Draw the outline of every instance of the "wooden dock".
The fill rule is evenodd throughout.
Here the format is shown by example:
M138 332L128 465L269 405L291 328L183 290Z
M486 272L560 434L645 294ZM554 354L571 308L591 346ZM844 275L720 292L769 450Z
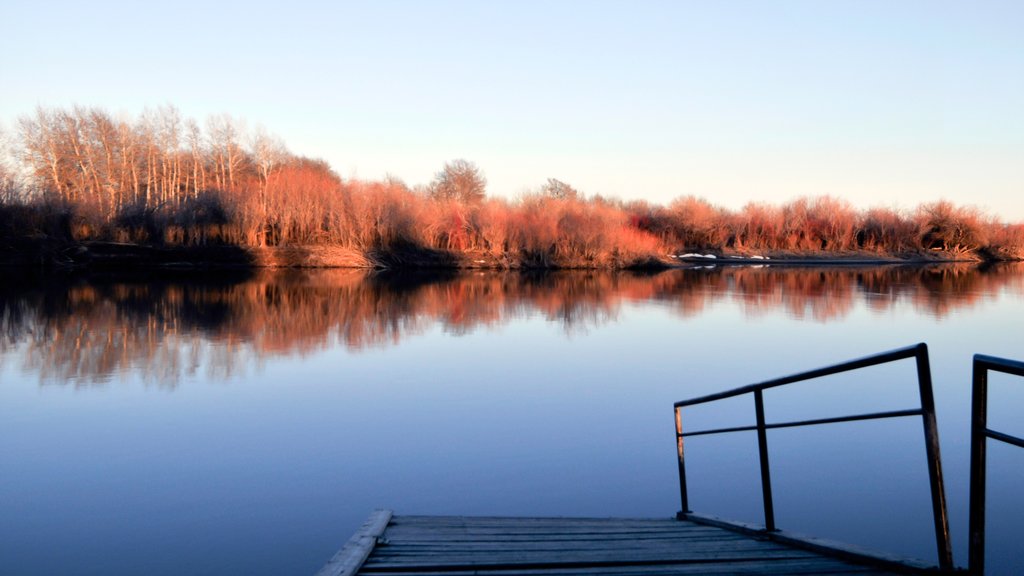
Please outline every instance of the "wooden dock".
M726 574L761 575L802 574L894 574L876 564L860 563L757 535L688 520L660 519L519 518L439 516L395 516L388 510L377 511L316 576L341 576L381 574L404 575L478 574L499 576L610 575L665 575Z

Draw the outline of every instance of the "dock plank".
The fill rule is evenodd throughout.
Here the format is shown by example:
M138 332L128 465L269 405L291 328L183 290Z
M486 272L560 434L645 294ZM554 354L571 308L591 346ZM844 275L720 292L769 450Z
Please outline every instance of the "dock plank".
M768 542L740 539L730 539L726 541L704 540L692 541L659 539L655 540L636 539L631 541L617 541L595 540L590 541L512 542L507 543L497 542L478 543L468 542L442 543L435 545L408 545L391 541L379 549L374 559L405 557L424 555L435 556L442 553L449 556L460 555L465 556L507 554L527 554L540 555L554 553L603 553L620 554L619 547L627 547L645 555L660 553L673 557L696 558L717 555L765 554L784 553L791 556L797 554L810 556L814 554L806 551L795 551L791 548Z
M531 569L472 570L472 574L484 576L632 576L748 575L753 576L806 575L820 576L829 575L852 575L857 576L883 574L866 567L844 564L840 562L816 559L811 561L805 560L780 560L767 567L763 564L734 563L684 565L659 565L592 567L574 568L568 567ZM451 576L454 572L446 571L412 571L408 572L394 571L386 573L392 576Z

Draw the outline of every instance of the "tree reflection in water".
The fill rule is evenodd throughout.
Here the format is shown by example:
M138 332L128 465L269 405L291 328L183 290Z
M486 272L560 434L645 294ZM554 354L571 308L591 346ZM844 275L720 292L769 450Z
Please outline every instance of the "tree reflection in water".
M623 272L577 272L371 273L356 270L264 271L223 275L182 275L151 277L34 278L5 283L0 292L0 359L21 362L24 369L38 373L42 382L88 385L108 382L119 374L130 372L169 387L200 370L217 380L237 375L271 355L303 355L341 345L353 350L393 345L440 323L446 331L462 334L529 314L540 314L572 333L615 321L623 302L661 302L685 318L701 314L709 305L724 301L737 304L749 317L782 310L793 317L821 322L842 321L859 301L880 314L904 302L939 318L1007 291L1024 295L1024 271L1020 265L981 267L971 264L923 266L745 267L692 268L651 274Z

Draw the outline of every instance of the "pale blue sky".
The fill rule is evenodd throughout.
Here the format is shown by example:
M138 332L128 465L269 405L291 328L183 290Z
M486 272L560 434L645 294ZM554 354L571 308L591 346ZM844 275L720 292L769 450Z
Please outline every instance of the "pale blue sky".
M690 193L735 209L752 200L779 202L803 195L834 194L859 205L909 206L940 198L978 205L1011 220L1024 220L1024 2L967 1L577 2L255 2L59 2L6 0L0 44L0 121L7 125L37 106L97 105L116 113L136 114L145 107L171 103L198 120L224 111L280 135L293 152L324 158L344 177L378 178L390 172L411 184L426 183L446 160L462 157L476 162L488 176L491 194L513 196L554 176L588 193L665 202Z

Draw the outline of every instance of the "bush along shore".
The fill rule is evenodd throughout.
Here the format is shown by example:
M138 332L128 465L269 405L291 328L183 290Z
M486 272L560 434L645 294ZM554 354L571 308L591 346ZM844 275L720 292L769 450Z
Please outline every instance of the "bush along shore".
M512 268L643 268L730 262L861 262L971 260L1020 260L1024 254L1024 224L1003 222L979 210L940 200L906 210L887 208L855 209L846 201L827 196L795 199L779 205L753 202L735 211L694 196L679 197L666 205L589 196L553 177L513 200L487 196L487 181L479 167L465 159L447 162L429 183L412 186L398 180L369 181L341 178L323 161L292 154L279 139L262 132L246 133L241 123L225 115L208 119L204 127L167 106L134 118L113 117L99 108L64 109L42 109L19 119L0 160L0 264L49 267L242 266Z
M994 257L985 251L951 252L936 250L888 254L865 251L748 251L703 249L695 252L621 254L614 251L591 258L561 256L553 249L547 253L494 254L486 251L453 252L409 245L361 250L349 247L324 245L300 246L296 245L248 247L226 244L186 245L156 245L95 240L78 241L65 234L57 237L37 233L31 235L0 240L0 266L45 269L87 269L121 271L138 269L249 268L496 269L665 269L678 267L748 265L832 265L1003 261L1020 259L1006 256Z

